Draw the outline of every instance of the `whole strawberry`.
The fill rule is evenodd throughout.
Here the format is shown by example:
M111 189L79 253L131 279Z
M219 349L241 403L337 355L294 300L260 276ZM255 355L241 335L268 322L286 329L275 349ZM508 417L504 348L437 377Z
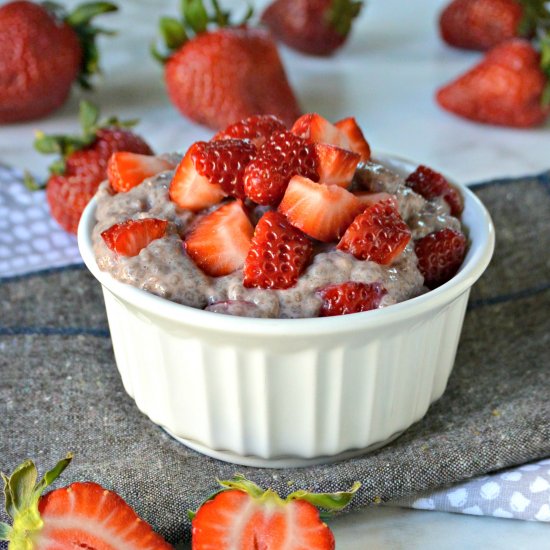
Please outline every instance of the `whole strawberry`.
M38 132L35 147L42 153L56 153L61 155L60 159L51 166L51 175L46 184L46 194L52 216L66 231L76 234L78 224L83 210L95 193L100 183L107 178L107 168L109 159L114 152L125 151L147 155L153 155L152 151L145 141L124 126L131 126L136 122L124 123L112 118L102 123L98 122L99 112L94 106L87 102L81 102L80 116L83 132L83 136L47 136Z
M524 39L514 39L503 43L490 50L481 62L464 74L438 91L436 97L438 103L446 110L468 119L488 124L516 127L532 127L543 123L550 112L550 87L549 83L550 67L550 43L545 43L548 50L542 57L530 42Z
M247 550L284 548L288 550L332 550L336 547L334 537L328 526L320 519L318 507L332 512L341 510L349 503L360 486L357 481L349 491L330 494L322 494L310 493L304 490L295 491L282 500L272 489L264 490L254 483L240 475L236 475L233 479L219 482L223 489L204 502L196 513L190 512L192 523L192 550L228 550L232 549Z
M155 52L165 63L165 79L169 98L181 113L194 121L215 129L221 129L239 120L255 115L273 114L287 124L291 124L300 112L295 96L289 84L275 44L267 31L248 27L244 23L238 26L229 26L229 15L220 9L217 2L212 2L215 12L212 16L208 14L201 0L193 2L184 2L183 20L168 18L161 19L161 30L170 54L164 58Z
M110 550L124 549L129 550L169 550L173 548L144 521L134 511L119 495L93 482L79 482L42 494L51 485L71 462L72 454L64 458L37 483L37 470L33 462L28 460L17 467L10 477L3 474L7 513L13 519L13 526L0 522L0 540L9 541L9 549L17 550L28 549L38 550L80 548Z
M84 88L90 88L89 77L98 70L98 56L94 38L104 31L91 25L92 18L100 14L117 10L116 6L107 2L100 2L83 4L70 14L66 14L62 7L52 2L46 2L42 5L23 0L8 3L0 8L0 123L9 123L35 119L49 114L61 106L67 98L73 83L77 79Z
M439 22L440 32L443 40L452 46L466 49L487 50L500 43L513 38L529 36L533 34L537 18L543 8L543 0L454 0L442 11Z
M330 55L345 43L351 30L353 21L358 15L362 6L362 1L346 0L275 0L265 11L262 16L262 21L272 32L276 38L295 49L311 55L326 56Z

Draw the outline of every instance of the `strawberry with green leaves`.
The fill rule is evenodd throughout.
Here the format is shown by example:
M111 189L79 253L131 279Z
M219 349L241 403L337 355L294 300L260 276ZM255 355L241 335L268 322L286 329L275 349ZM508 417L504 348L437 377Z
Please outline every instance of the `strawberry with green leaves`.
M35 143L36 148L40 153L61 155L59 159L50 166L51 174L46 184L46 195L52 216L67 232L76 233L79 220L84 209L97 190L100 183L107 178L108 162L112 154L118 151L126 151L143 155L153 155L152 150L144 140L128 128L134 125L136 121L122 122L115 118L110 118L100 123L98 108L87 102L81 102L80 118L83 134L79 136L45 135L38 131ZM31 187L37 185L27 176L27 184Z
M93 17L117 10L115 5L109 2L93 2L82 4L69 14L62 6L53 2L35 3L24 0L5 3L0 9L0 123L9 123L30 120L46 116L61 106L67 99L73 82L77 81L85 89L90 89L90 77L98 71L98 52L95 42L96 35L109 33L91 24Z
M69 454L62 460L39 481L36 467L32 461L27 460L15 469L11 476L2 475L6 500L6 511L13 521L13 525L0 523L0 540L9 541L8 550L42 550L80 548L108 550L168 550L173 548L144 521L133 510L120 496L93 482L79 482L42 494L52 484L70 463L73 455Z
M332 54L345 43L351 30L354 20L360 13L363 2L352 0L276 0L267 7L262 16L262 21L273 33L276 38L293 48L310 55L327 56Z
M212 13L207 12L202 0L183 0L183 19L163 17L159 24L168 52L164 55L153 49L154 55L164 63L166 85L169 97L179 111L192 120L215 129L221 129L240 120L256 115L275 115L289 125L299 114L299 107L289 83L275 44L267 30L247 26L246 22L251 15L250 11L240 24L231 27L229 14L221 9L216 0L212 0Z
M229 550L235 548L242 550L255 550L261 548L267 550L283 549L288 550L332 550L336 547L334 537L329 527L322 521L317 508L333 512L341 510L349 503L359 488L361 483L355 483L349 491L329 494L325 493L312 493L302 490L295 491L283 499L270 489L264 490L254 483L241 475L236 475L233 479L219 482L223 489L210 498L194 513L190 513L192 524L192 550Z

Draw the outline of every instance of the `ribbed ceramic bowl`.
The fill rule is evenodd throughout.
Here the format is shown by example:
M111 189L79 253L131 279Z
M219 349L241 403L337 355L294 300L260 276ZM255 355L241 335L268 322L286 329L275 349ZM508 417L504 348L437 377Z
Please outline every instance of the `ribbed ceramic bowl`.
M424 416L430 404L442 396L453 365L470 289L486 268L494 249L494 229L486 209L470 190L460 187L466 203L462 219L471 243L460 272L448 283L422 296L383 309L339 317L300 319L261 319L227 316L180 305L120 282L98 268L92 249L91 233L95 222L95 199L87 206L79 226L78 241L85 264L102 285L116 361L125 389L133 397L140 410L186 445L213 457L245 465L288 467L338 460L385 444ZM395 158L378 157L409 174L417 166Z

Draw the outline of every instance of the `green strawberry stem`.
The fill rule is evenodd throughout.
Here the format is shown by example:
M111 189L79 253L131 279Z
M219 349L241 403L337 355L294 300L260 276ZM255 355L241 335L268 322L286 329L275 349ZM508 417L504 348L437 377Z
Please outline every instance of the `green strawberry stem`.
M32 535L42 529L43 523L39 513L38 506L39 500L45 489L53 483L71 462L73 455L69 452L65 459L58 462L55 467L46 473L37 484L38 473L35 465L31 460L27 460L17 467L10 476L0 473L4 482L5 510L13 522L12 526L0 522L0 540L9 541L9 550L31 550L34 546L32 542Z
M96 26L91 24L93 18L106 13L117 11L118 7L114 4L109 2L90 2L79 5L73 12L67 14L63 6L51 1L47 1L42 4L53 16L71 26L77 35L79 39L83 54L81 64L78 80L81 87L87 90L92 88L90 78L93 75L100 72L99 63L99 54L96 43L96 37L101 34L106 35L112 35L116 33Z
M293 500L304 500L315 506L324 510L324 518L329 513L340 511L347 506L362 484L356 481L348 491L332 493L313 493L303 490L299 490L290 494L284 499L271 489L264 490L241 474L237 474L230 480L218 481L222 489L209 496L205 501L206 502L212 499L221 492L229 490L238 490L246 493L254 499L262 503L269 502L273 502L280 505L291 502ZM191 521L197 512L188 511L188 516Z
M330 6L325 13L325 19L336 32L342 36L347 36L350 32L353 21L359 14L363 6L363 1L345 0L333 0Z
M518 34L523 37L529 38L536 35L538 29L542 27L548 27L550 24L550 13L546 5L547 0L518 0L522 7L523 11L523 15L518 27Z
M253 15L253 7L247 2L247 11L240 21L231 24L231 15L229 11L223 10L217 0L210 0L211 7L209 12L202 0L181 0L181 18L163 16L159 19L159 28L162 41L162 51L159 50L155 42L151 47L151 55L160 62L165 63L172 54L195 36L205 32L214 27L219 28L244 25Z
M541 67L547 78L547 82L542 95L542 103L543 107L550 107L550 31L540 40L541 54Z
M90 102L84 100L80 102L79 119L82 130L82 135L47 135L40 131L36 131L34 145L35 149L41 153L46 154L57 154L61 156L49 166L50 174L62 174L65 169L65 164L67 157L76 151L83 149L95 142L97 131L102 128L115 127L121 127L128 128L136 125L138 120L121 121L115 117L110 117L101 121L99 119L99 108ZM37 186L30 176L25 178L27 187L31 188Z

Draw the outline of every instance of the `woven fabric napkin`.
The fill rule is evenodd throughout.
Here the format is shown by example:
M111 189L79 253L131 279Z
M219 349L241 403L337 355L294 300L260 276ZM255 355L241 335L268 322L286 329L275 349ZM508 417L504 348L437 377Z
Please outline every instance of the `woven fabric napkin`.
M363 485L349 509L390 502L408 506L549 521L549 461L540 460L550 456L550 363L547 356L550 342L550 271L548 251L550 247L550 172L537 177L490 182L476 187L476 192L491 211L497 230L497 248L491 266L473 290L456 361L445 395L430 408L427 415L393 443L373 453L336 464L289 470L252 469L219 462L185 448L148 420L125 393L116 370L99 285L84 268L77 266L24 276L5 277L0 285L0 469L8 473L26 457L34 457L42 472L71 450L76 454L72 465L63 475L62 484L89 478L117 491L171 542L189 538L189 524L184 511L195 508L216 486L215 478L229 478L239 470L263 486L271 486L284 494L299 487L319 491L342 490L358 479ZM501 470L532 462L521 469ZM489 478L479 477L499 470Z

